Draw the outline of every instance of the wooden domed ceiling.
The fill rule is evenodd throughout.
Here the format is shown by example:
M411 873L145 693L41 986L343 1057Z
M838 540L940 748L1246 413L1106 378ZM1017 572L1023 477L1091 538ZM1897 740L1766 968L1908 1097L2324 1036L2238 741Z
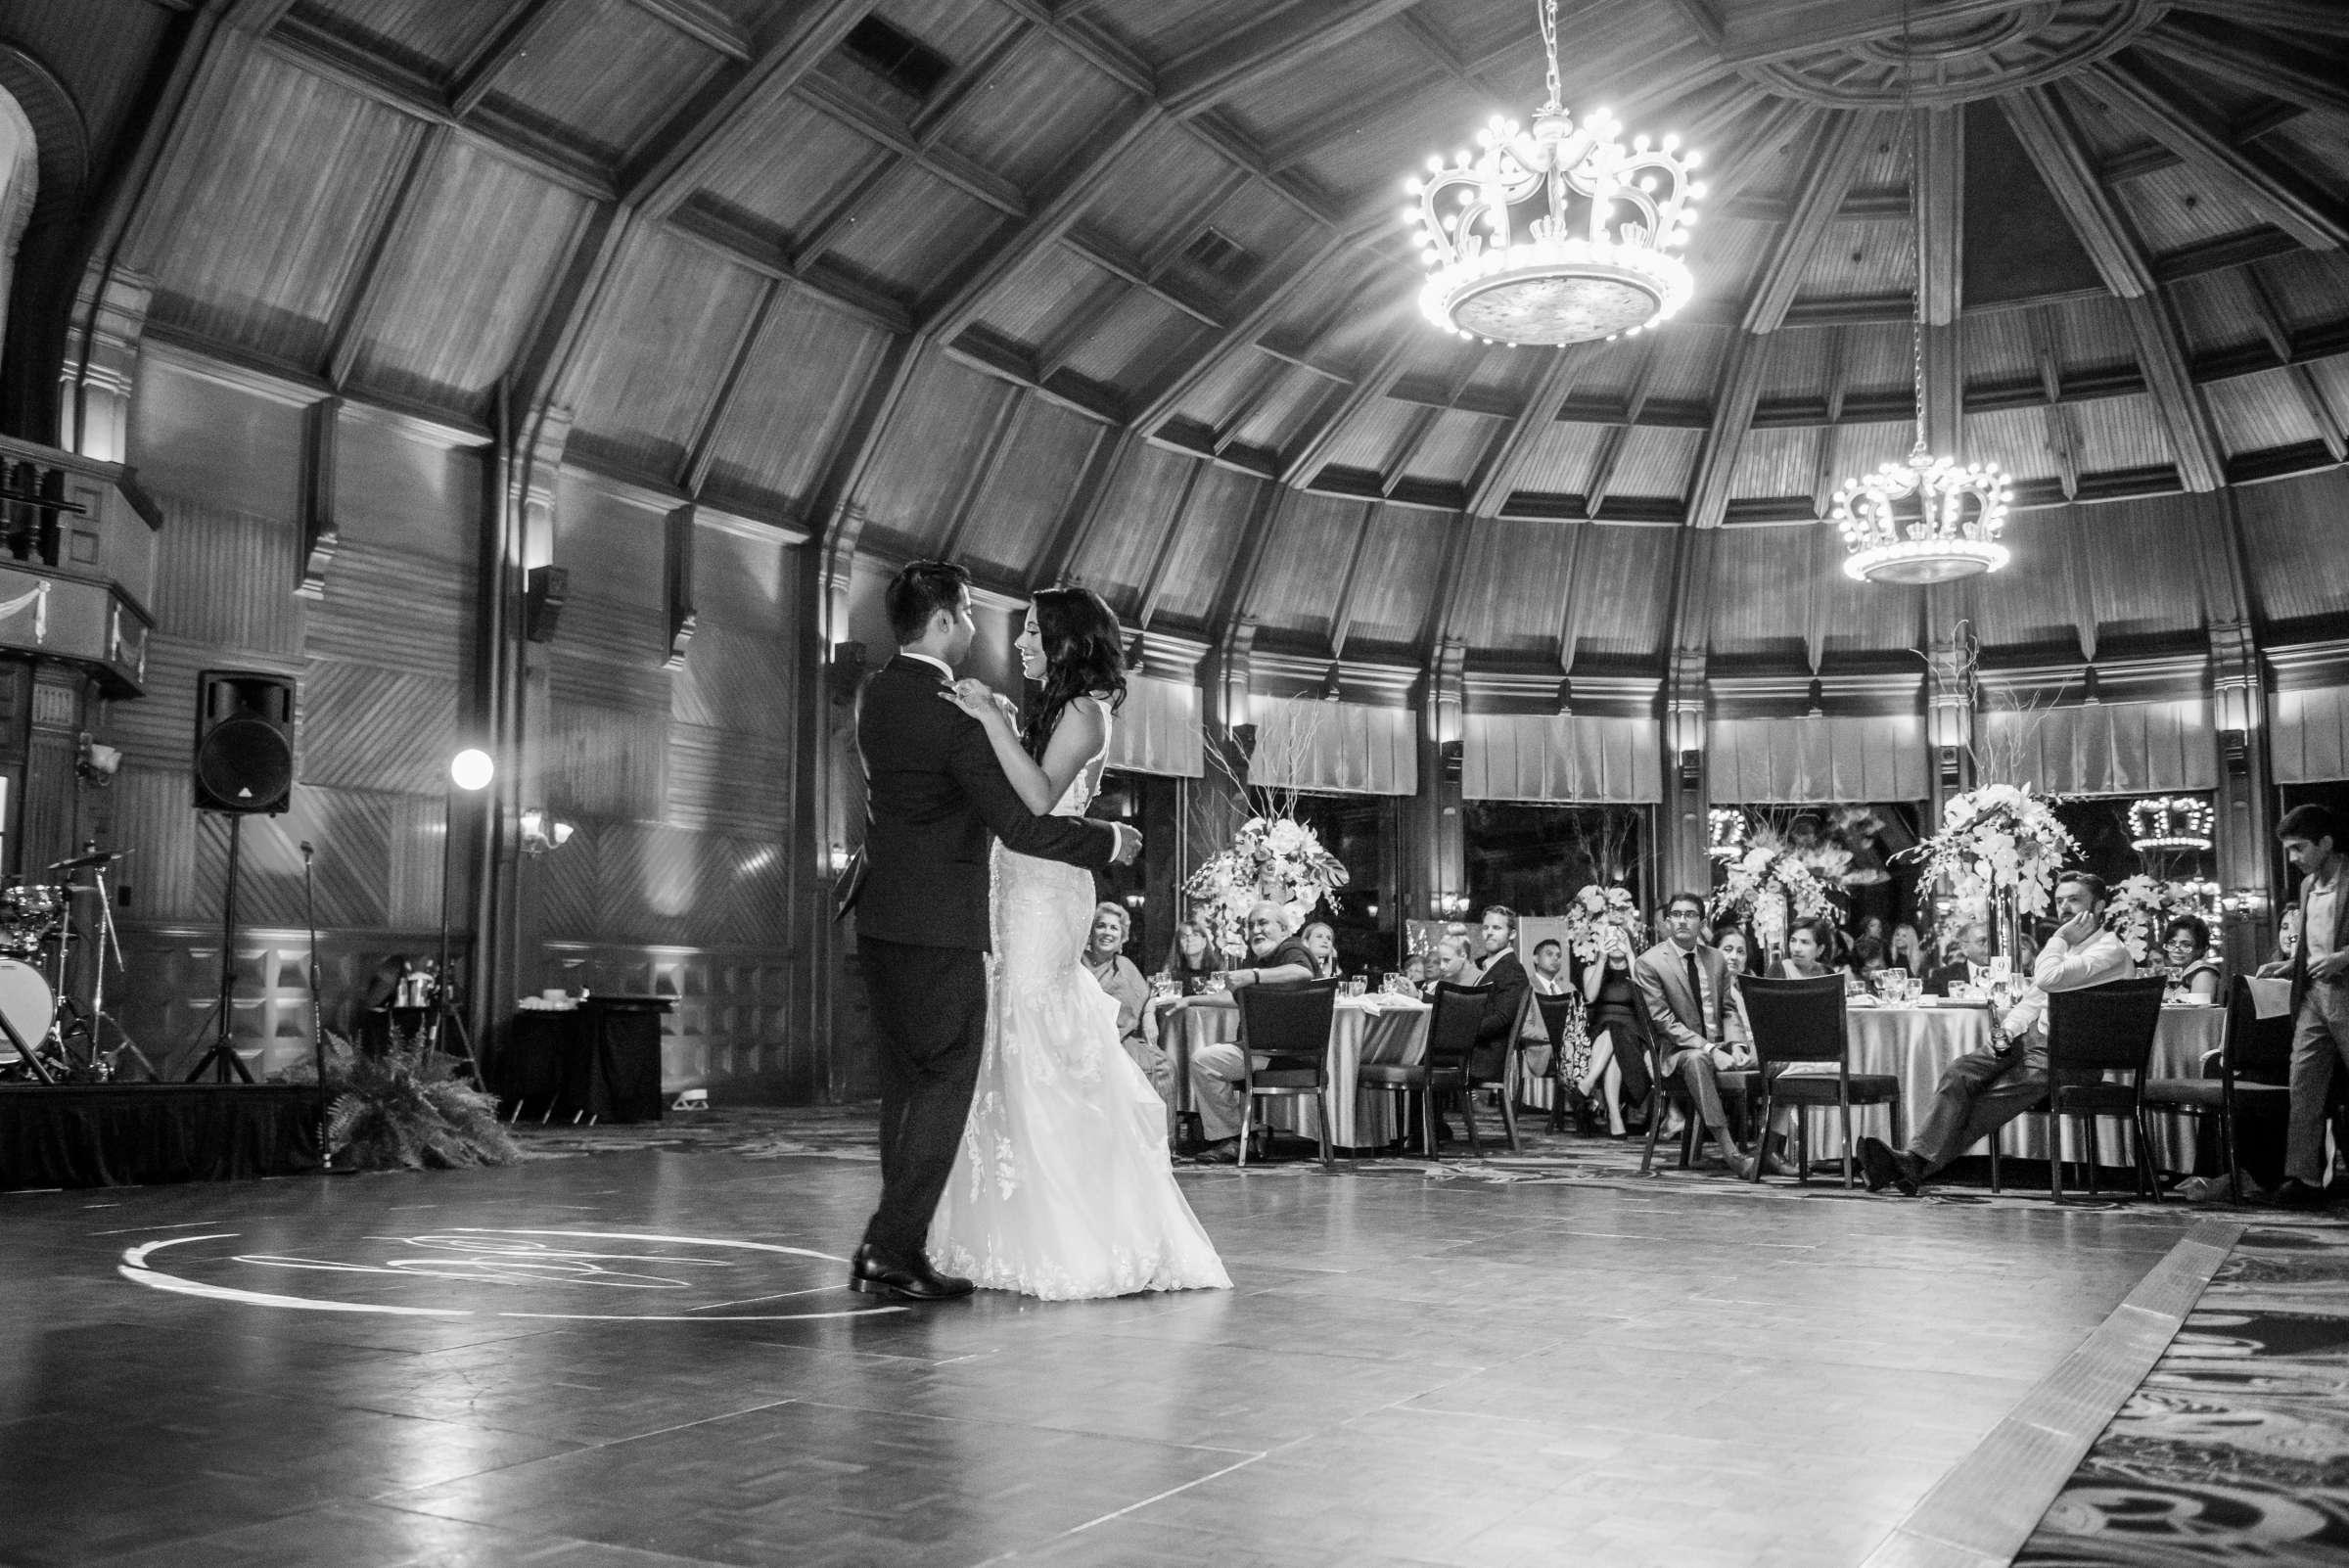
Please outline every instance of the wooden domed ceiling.
M1909 446L1912 285L1923 259L1928 420L1938 444L2001 462L2019 480L2014 567L1965 605L1990 640L2015 650L2158 646L2234 615L2208 589L2213 551L2238 562L2251 616L2271 625L2322 624L2341 611L2321 530L2339 528L2349 378L2349 58L2331 0L1914 0L1909 54L1892 0L1570 0L1561 8L1567 100L1708 149L1713 191L1689 254L1699 297L1661 332L1569 350L1488 348L1446 338L1419 317L1399 179L1492 115L1538 101L1542 63L1527 0L245 0L208 47L122 256L157 282L152 331L461 422L489 424L503 384L517 419L565 437L564 459L886 554L951 553L1011 591L1065 576L1100 587L1128 620L1207 636L1245 617L1267 646L1416 666L1449 640L1488 666L1658 668L1703 599L1712 653L1787 669L1896 657L1918 642L1923 594L1845 583L1821 513L1836 481ZM1914 178L1899 104L1914 60Z

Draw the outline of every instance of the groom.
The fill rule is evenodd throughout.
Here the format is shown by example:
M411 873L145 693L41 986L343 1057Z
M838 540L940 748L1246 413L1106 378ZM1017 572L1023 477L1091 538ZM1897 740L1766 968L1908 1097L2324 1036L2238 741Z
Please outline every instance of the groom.
M1132 860L1140 849L1140 835L1125 825L1031 814L998 764L982 725L945 699L954 665L966 655L975 633L965 570L948 562L917 561L900 570L887 590L886 605L899 653L869 679L858 701L857 739L868 789L864 882L855 893L859 953L881 1040L883 1195L852 1266L852 1290L917 1302L968 1295L970 1281L935 1272L925 1259L925 1236L957 1154L981 1061L989 1000L984 956L990 945L990 839L996 836L1017 853L1096 869Z

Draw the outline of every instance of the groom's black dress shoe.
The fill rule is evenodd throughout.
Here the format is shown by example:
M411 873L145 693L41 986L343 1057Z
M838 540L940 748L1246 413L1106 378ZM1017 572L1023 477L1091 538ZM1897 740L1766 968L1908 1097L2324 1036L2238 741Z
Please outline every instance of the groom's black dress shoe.
M942 1301L970 1295L976 1288L969 1279L936 1273L924 1260L904 1261L889 1256L868 1243L858 1247L852 1262L850 1288L858 1293L911 1301Z

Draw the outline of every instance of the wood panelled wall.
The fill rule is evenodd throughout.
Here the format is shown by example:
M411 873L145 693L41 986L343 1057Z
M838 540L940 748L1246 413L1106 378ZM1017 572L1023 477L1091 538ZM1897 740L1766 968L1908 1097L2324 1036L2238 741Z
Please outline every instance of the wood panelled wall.
M130 461L164 510L148 694L106 705L102 734L127 754L91 825L108 843L132 851L120 877L127 982L114 1010L152 1057L186 1064L211 1036L228 835L190 804L197 672L214 667L279 671L298 680L298 784L286 814L244 821L234 1033L265 1073L307 1053L309 1032L301 841L313 843L326 1027L347 1031L368 981L397 954L432 951L440 915L447 758L482 735L483 565L496 505L486 448L429 428L345 406L334 421L333 552L318 598L299 597L305 432L320 415L293 391L165 354L147 357L133 401ZM815 1097L824 1091L819 1056L793 1018L806 977L789 945L793 867L783 846L792 808L798 553L785 534L752 525L675 517L656 500L566 472L556 485L554 560L570 574L570 598L549 648L539 757L500 757L511 784L497 810L540 805L576 828L515 882L530 941L511 988L673 993L663 1071L670 1088L728 1083L743 1097ZM452 827L462 879L450 906L460 944L470 940L477 869L489 842L482 802L462 799ZM671 574L681 572L695 628L680 662L670 655Z

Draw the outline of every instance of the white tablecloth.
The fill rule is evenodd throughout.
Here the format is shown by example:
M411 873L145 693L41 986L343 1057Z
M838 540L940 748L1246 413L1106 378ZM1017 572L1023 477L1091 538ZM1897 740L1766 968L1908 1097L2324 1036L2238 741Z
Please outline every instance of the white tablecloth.
M1391 1060L1415 1063L1424 1051L1428 1005L1408 997L1339 997L1333 1017L1330 1052L1331 1143L1338 1148L1378 1148L1397 1137L1396 1096L1382 1089L1361 1090L1357 1082L1358 1063L1371 1046L1392 1047ZM1161 1036L1175 1068L1176 1111L1194 1110L1188 1068L1191 1052L1201 1045L1238 1039L1239 1006L1229 995L1203 995L1174 1001L1162 998L1153 1002L1161 1017ZM1312 1096L1268 1096L1259 1107L1267 1125L1311 1138L1319 1137L1318 1110Z
M1855 1007L1847 1013L1852 1072L1891 1074L1900 1081L1900 1126L1892 1129L1885 1107L1854 1107L1854 1135L1872 1133L1901 1143L1921 1119L1943 1072L1961 1055L1988 1047L1990 1033L1987 1007L1948 1005L1933 1007ZM2226 1013L2220 1007L2164 1006L2152 1050L2151 1071L2155 1078L2200 1078L2203 1055L2221 1046ZM2194 1122L2188 1117L2153 1116L2151 1120L2156 1167L2187 1174L2194 1171ZM2048 1159L2050 1117L2026 1116L2008 1124L2001 1136L2001 1153L2026 1158ZM2108 1166L2126 1165L2131 1147L2125 1120L2098 1118L2098 1158ZM1835 1112L1810 1114L1812 1158L1838 1158L1841 1148ZM2067 1117L2064 1126L2064 1159L2083 1162L2087 1156L2084 1123Z

